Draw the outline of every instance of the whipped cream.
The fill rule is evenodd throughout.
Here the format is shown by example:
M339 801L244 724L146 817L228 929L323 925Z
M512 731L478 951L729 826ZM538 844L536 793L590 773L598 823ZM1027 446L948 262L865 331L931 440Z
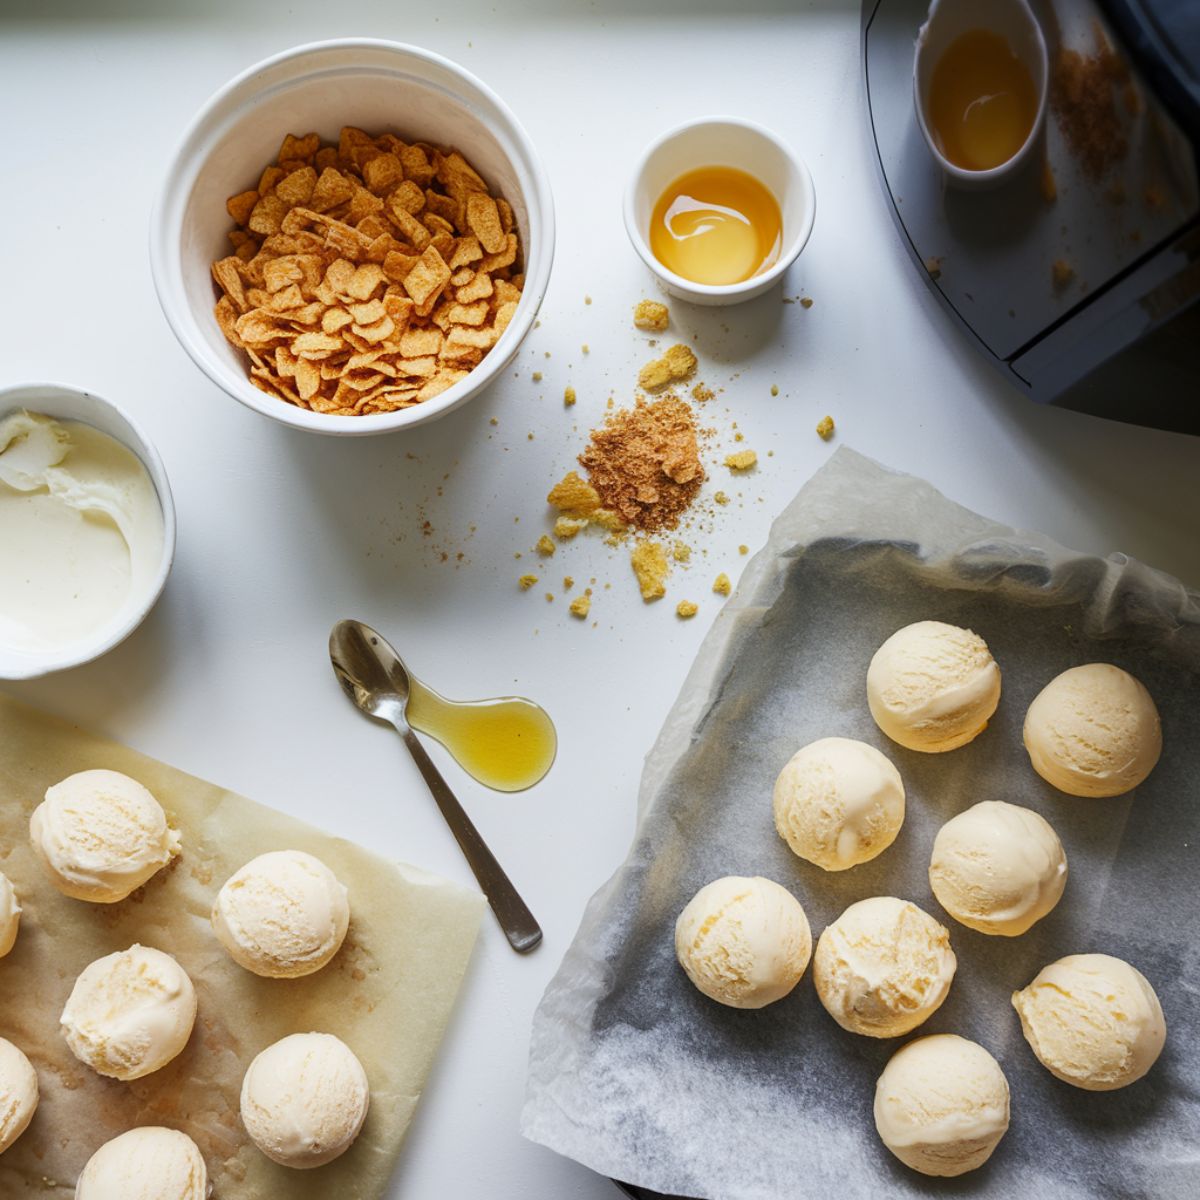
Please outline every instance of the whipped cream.
M153 483L140 459L119 441L87 425L17 410L0 419L0 545L4 545L6 561L19 568L0 572L0 644L12 652L38 654L92 642L106 630L118 628L154 588L165 536L161 506Z

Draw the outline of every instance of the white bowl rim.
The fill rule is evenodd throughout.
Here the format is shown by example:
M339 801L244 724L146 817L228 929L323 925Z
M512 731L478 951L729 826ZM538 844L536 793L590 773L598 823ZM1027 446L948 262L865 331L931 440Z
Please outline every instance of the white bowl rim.
M93 643L79 642L70 652L57 652L38 657L30 656L27 667L16 668L15 663L0 668L0 678L10 681L29 680L91 662L105 654L129 637L142 623L156 604L164 589L173 564L177 534L176 511L168 475L158 450L141 425L121 406L92 390L74 385L51 380L31 380L0 388L0 417L27 405L19 403L19 398L40 390L74 395L113 411L129 426L140 444L135 446L123 437L115 438L143 463L155 488L163 520L163 545L153 585L146 595L145 602L130 612L125 621L110 630L107 636ZM91 424L87 418L77 418L82 424Z
M223 85L206 100L185 128L170 159L151 213L149 239L151 273L160 307L175 336L195 365L223 392L254 411L293 428L325 434L378 435L415 427L454 409L480 392L509 364L536 319L548 285L555 250L555 215L548 174L530 137L511 109L489 85L448 57L415 45L386 39L353 37L313 41L294 46L254 63ZM167 286L172 249L166 244L165 214L169 198L176 190L179 173L202 126L227 97L258 74L293 59L334 50L385 50L406 57L416 58L445 69L478 91L506 119L509 133L527 159L540 213L539 246L543 250L535 277L526 276L518 311L495 347L467 377L433 399L395 412L352 416L312 413L261 392L247 381L234 393L210 366L203 348L194 342ZM524 248L527 266L530 246Z
M998 181L1015 171L1026 159L1044 124L1049 92L1049 52L1041 26L1026 0L1017 0L1017 6L1023 10L1033 32L1039 53L1040 80L1035 80L1039 97L1037 111L1026 139L1010 158L994 167L983 169L963 168L947 159L938 147L928 126L920 92L918 65L926 51L923 23L915 44L913 67L913 95L918 124L927 147L940 168L951 178L964 183L981 184Z
M798 257L807 243L815 221L816 197L811 175L805 162L772 130L752 120L729 115L710 115L685 121L667 130L649 144L640 156L627 185L623 202L623 213L626 230L635 250L648 268L668 285L684 292L716 297L735 297L747 292L767 290ZM635 192L650 159L664 144L690 129L708 125L727 125L743 128L759 135L774 145L797 172L808 195L807 211L791 247L770 269L733 284L714 285L695 282L670 270L655 257L646 242L635 216Z

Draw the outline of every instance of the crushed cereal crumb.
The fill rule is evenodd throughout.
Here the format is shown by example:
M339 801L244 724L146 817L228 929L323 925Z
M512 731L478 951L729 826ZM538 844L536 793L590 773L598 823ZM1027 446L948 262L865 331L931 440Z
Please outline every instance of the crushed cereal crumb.
M732 471L745 471L754 467L757 462L757 455L754 450L748 449L726 455L724 465Z
M818 422L815 430L822 439L828 441L832 436L835 430L835 423L831 416L827 415Z
M634 324L636 328L647 331L662 332L669 327L669 311L666 305L652 300L642 300L634 308Z
M715 578L712 588L713 592L721 595L728 596L731 592L731 582L727 574L722 572Z
M576 391L574 387L568 385L564 391L564 405L569 407L574 405L577 400Z
M519 577L518 584L521 590L527 591L533 587L538 581L538 577L533 574L526 574Z
M665 593L665 581L669 568L666 553L660 544L647 539L637 542L631 554L631 564L635 573L643 600L647 602L661 598Z
M553 542L548 535L543 534L539 538L535 548L540 555L549 556L554 554L556 548Z
M583 594L572 600L569 606L569 610L572 615L580 619L586 618L590 614L591 598L589 594Z
M682 619L689 619L693 617L697 614L699 605L694 602L687 600L681 600L678 604L676 610L677 616Z

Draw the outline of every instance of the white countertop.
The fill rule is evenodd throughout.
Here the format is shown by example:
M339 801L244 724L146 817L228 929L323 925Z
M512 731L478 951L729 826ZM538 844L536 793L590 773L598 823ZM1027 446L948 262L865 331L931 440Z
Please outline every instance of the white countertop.
M949 324L912 268L884 207L861 107L858 6L762 0L736 5L656 1L457 3L433 18L400 3L252 5L43 0L28 21L0 10L0 101L9 115L9 154L1 196L4 348L0 384L48 378L85 386L128 407L158 444L172 480L179 518L178 557L164 597L143 628L98 664L7 691L177 765L392 855L468 883L470 874L396 737L358 717L336 687L324 649L334 619L358 615L388 633L419 675L456 698L518 691L544 702L559 726L560 758L546 782L524 796L491 795L448 765L447 775L545 927L545 944L528 959L512 954L489 914L458 1009L396 1174L393 1196L611 1200L611 1184L519 1137L530 1016L591 895L621 860L632 832L640 765L718 607L710 579L745 566L737 544L760 545L773 517L840 442L929 480L953 498L999 521L1038 529L1085 552L1125 551L1200 587L1200 441L1035 406L1002 382ZM412 435L335 441L286 430L236 405L195 370L161 319L148 272L147 219L164 164L183 126L212 91L252 62L295 43L350 34L415 42L457 59L505 96L540 148L555 187L559 234L555 270L541 321L505 379L477 401ZM818 194L816 229L783 294L812 296L813 308L781 304L778 291L737 310L672 309L676 333L696 339L704 380L725 390L708 410L724 445L735 419L762 466L740 484L716 466L712 484L743 497L718 512L711 533L689 535L699 563L672 581L668 604L642 606L624 555L587 536L561 548L545 571L555 603L515 588L545 521L544 494L577 454L611 391L623 403L649 350L629 322L631 304L654 288L622 232L618 197L640 147L672 123L709 111L744 115L777 129L809 163ZM560 583L598 579L592 625L568 617ZM832 446L812 431L826 411L838 421ZM675 599L698 599L699 617L677 621ZM566 383L579 391L574 410L561 404Z

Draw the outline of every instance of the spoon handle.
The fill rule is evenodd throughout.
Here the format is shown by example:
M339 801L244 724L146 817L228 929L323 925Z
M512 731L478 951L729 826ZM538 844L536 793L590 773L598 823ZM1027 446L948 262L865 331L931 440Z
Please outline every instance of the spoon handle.
M432 761L411 727L397 725L398 729L497 918L510 945L519 953L527 953L541 942L543 935L541 928Z

